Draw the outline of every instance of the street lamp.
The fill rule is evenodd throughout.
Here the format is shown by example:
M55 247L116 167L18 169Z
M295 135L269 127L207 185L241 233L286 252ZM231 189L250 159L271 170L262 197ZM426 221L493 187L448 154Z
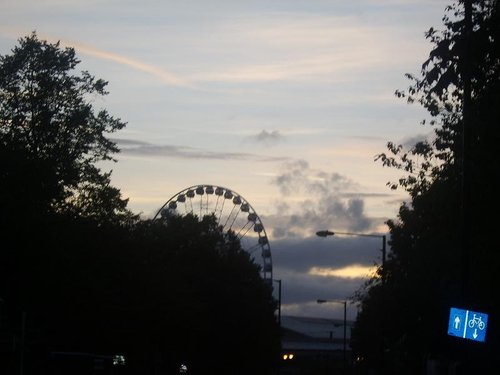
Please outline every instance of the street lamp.
M364 237L372 237L381 238L382 240L382 270L384 266L386 258L386 235L370 234L357 233L343 232L335 232L327 230L322 230L317 232L316 233L317 236L322 237L332 236L336 234L343 235L359 236Z
M343 328L343 355L344 367L346 370L347 366L346 347L347 338L346 334L347 328L347 313L346 315L347 307L347 301L345 300L333 300L317 299L317 303L319 304L326 303L342 303L344 307Z

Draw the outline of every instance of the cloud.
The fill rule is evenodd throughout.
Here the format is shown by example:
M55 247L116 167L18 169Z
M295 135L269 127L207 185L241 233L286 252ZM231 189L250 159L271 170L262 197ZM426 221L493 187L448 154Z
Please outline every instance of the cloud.
M273 182L280 190L282 199L276 200L276 214L272 214L265 218L272 229L272 236L277 239L282 238L297 238L305 236L318 230L333 226L338 230L345 230L357 232L364 232L371 229L377 221L368 217L364 210L364 198L366 194L357 193L360 187L346 177L334 172L330 173L311 169L306 161L302 160L289 161L281 168L284 172L274 177ZM300 208L293 211L292 206Z
M374 269L375 264L381 264L381 251L382 245L380 239L376 238L352 236L336 236L325 238L317 237L313 232L308 237L300 238L274 239L270 243L272 252L273 266L273 278L282 280L282 314L287 315L324 316L328 311L337 308L333 306L317 306L316 299L336 299L341 300L352 299L368 279L369 272ZM348 313L355 314L355 308Z
M322 14L318 12L289 12L281 11L242 15L234 21L225 20L211 30L216 37L207 38L203 50L214 58L218 56L221 63L214 66L206 65L204 69L191 72L190 78L198 82L216 82L239 83L285 81L314 81L327 79L338 82L359 81L361 76L370 77L375 69L393 69L405 63L412 63L419 55L421 44L416 45L415 41L401 36L402 28L397 23L386 26L352 13L345 13Z
M321 171L316 171L311 169L308 162L304 160L297 160L286 163L282 168L285 172L275 178L274 183L279 187L281 192L285 195L289 195L301 191L305 191L309 194L316 193L323 195L329 192L334 192L338 193L339 191L346 190L355 186L353 182L337 173L333 173L329 174Z
M61 40L61 44L75 48L76 51L98 58L112 61L121 65L127 66L135 70L141 71L151 75L169 85L194 89L195 87L192 82L163 68L150 64L122 55L98 49L82 43L74 41Z
M322 276L327 277L334 276L342 278L354 279L365 278L374 273L374 267L369 267L357 264L353 264L342 268L313 267L312 267L309 272L312 275Z
M284 140L284 136L278 131L276 130L272 131L262 130L261 132L255 135L247 137L247 140L254 142L261 143L267 146L275 144L280 142Z
M356 264L365 267L370 267L377 263L381 262L382 249L381 239L377 238L353 236L344 236L336 235L332 237L325 238L321 238L315 235L315 231L311 231L307 237L299 238L274 239L270 242L272 247L273 257L273 263L281 270L287 270L287 272L307 274L309 276L313 276L310 272L312 268L317 267L332 269L342 269ZM329 275L332 276L338 277L338 275Z
M146 142L127 139L111 139L121 147L120 153L127 156L142 157L154 157L190 159L206 159L229 160L247 160L265 162L282 162L288 159L287 157L273 156L268 156L248 153L228 152L219 152L203 150L198 148L184 146L166 145L157 145Z
M166 69L144 62L140 60L128 57L124 55L102 50L76 40L72 40L54 37L45 33L37 32L37 36L41 39L53 43L60 42L61 46L74 48L77 53L81 53L101 59L111 61L116 63L151 75L167 85L193 89L197 89L192 81L171 72ZM14 37L20 34L28 35L29 33L23 32L19 29L5 28L0 28L0 33L10 37Z

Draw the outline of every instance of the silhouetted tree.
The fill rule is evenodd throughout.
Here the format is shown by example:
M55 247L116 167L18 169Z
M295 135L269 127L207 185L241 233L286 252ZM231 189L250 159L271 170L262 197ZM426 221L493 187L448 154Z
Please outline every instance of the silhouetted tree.
M120 191L110 185L110 173L101 172L96 165L99 161L112 160L112 154L118 151L116 145L105 136L124 127L124 123L110 116L105 110L95 111L91 99L105 94L106 81L95 78L85 71L78 74L74 72L79 62L73 49L39 40L35 32L21 39L10 55L0 55L0 199L2 203L0 210L0 295L2 306L3 329L8 330L7 337L21 337L21 315L25 315L25 330L48 333L44 339L49 340L61 325L54 324L54 316L64 324L65 311L61 302L66 301L77 306L83 295L91 293L92 270L97 265L81 254L92 254L96 248L102 250L95 238L99 226L109 229L117 225L130 225L138 219L127 208L127 200L121 198ZM78 326L72 326L70 330L78 330ZM86 270L85 278L80 274Z
M155 343L163 358L172 358L177 366L184 360L195 374L251 374L256 373L269 374L274 369L279 356L280 345L279 328L275 317L276 305L270 287L260 276L260 268L242 248L234 234L222 232L214 216L206 216L199 222L197 217L189 215L185 217L170 216L166 224L159 222L144 222L140 234L139 243L146 244L144 263L140 266L141 278L148 285L137 296L144 302L138 305L148 306L150 311L146 313L148 328L144 330L149 336L147 341Z
M52 44L38 39L36 32L19 40L19 45L12 50L12 54L0 56L0 193L0 197L3 202L1 224L7 224L14 218L25 217L31 213L39 215L56 212L64 212L79 216L91 217L103 222L130 220L134 216L126 209L127 201L121 199L119 190L110 186L110 173L103 173L96 165L99 161L112 160L112 154L118 152L116 144L105 136L123 128L125 123L109 115L106 110L95 111L90 98L106 95L106 81L91 76L86 70L77 75L74 71L79 62L73 48L62 48L59 43Z
M422 67L421 77L407 75L413 82L408 90L395 93L411 102L418 102L428 110L435 130L433 140L418 142L408 151L393 143L388 143L389 153L377 156L385 166L396 168L406 173L397 183L389 183L392 188L403 187L410 193L411 201L400 206L398 220L388 220L391 237L391 253L380 278L371 280L360 294L362 306L353 335L353 347L369 366L381 368L386 373L421 373L428 359L437 359L444 367L456 364L464 371L491 373L498 363L495 353L499 350L498 327L494 322L490 325L486 344L479 345L450 337L446 335L449 307L455 306L489 312L492 322L498 319L499 303L496 297L500 284L496 275L500 265L500 256L496 248L496 222L490 215L500 207L495 194L499 176L497 148L500 140L499 122L500 118L500 7L498 1L459 1L448 7L443 20L446 28L440 32L432 28L425 34L434 47Z
M2 304L0 332L25 340L24 374L52 373L47 361L53 351L126 355L128 374L177 373L181 361L186 361L193 374L271 374L279 355L279 331L275 317L276 304L269 285L261 278L259 267L242 248L234 233L223 233L214 217L172 216L167 222L140 220L127 209L127 200L122 199L119 190L110 185L110 173L103 173L95 166L98 161L107 160L119 149L104 135L123 128L124 123L110 116L103 110L95 114L89 98L94 95L105 95L106 82L93 78L87 71L75 76L71 73L78 63L73 49L39 40L34 32L21 40L10 56L0 56L0 232L2 239L0 250L0 296ZM11 373L18 372L21 348L14 353L0 352L0 372Z

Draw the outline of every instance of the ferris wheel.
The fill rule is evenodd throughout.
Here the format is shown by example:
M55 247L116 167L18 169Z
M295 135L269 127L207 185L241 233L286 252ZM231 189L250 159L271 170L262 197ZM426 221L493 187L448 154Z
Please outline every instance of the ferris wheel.
M269 242L264 226L260 218L250 204L239 194L227 188L213 185L195 185L184 189L172 196L157 212L153 220L165 219L172 215L185 215L189 214L196 215L200 220L206 215L214 215L225 234L230 230L237 236L243 249L249 253L253 261L260 266L262 279L272 285L272 260Z

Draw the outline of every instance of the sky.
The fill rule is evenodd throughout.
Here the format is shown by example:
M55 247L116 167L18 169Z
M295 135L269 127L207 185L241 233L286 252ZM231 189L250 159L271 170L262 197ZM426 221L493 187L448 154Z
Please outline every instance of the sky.
M386 152L386 142L407 145L432 135L432 130L419 124L427 115L422 108L397 98L393 93L410 85L404 73L418 74L432 47L423 35L430 27L441 28L447 0L180 0L0 0L0 55L9 54L19 39L35 31L40 39L74 48L81 63L76 67L108 82L108 96L92 99L95 109L104 109L128 124L122 131L110 135L121 150L115 163L101 165L104 170L112 170L112 182L129 201L129 208L144 218L152 218L166 202L190 186L207 185L220 186L244 198L253 208L265 228L272 254L273 278L281 281L282 314L338 318L342 316L342 303L317 304L316 299L349 300L366 280L372 266L381 263L382 238L340 234L322 239L314 234L319 230L364 234L389 235L385 221L396 218L401 202L409 200L404 191L390 190L386 184L403 176L375 160L376 155ZM348 304L348 317L355 317L356 306Z

